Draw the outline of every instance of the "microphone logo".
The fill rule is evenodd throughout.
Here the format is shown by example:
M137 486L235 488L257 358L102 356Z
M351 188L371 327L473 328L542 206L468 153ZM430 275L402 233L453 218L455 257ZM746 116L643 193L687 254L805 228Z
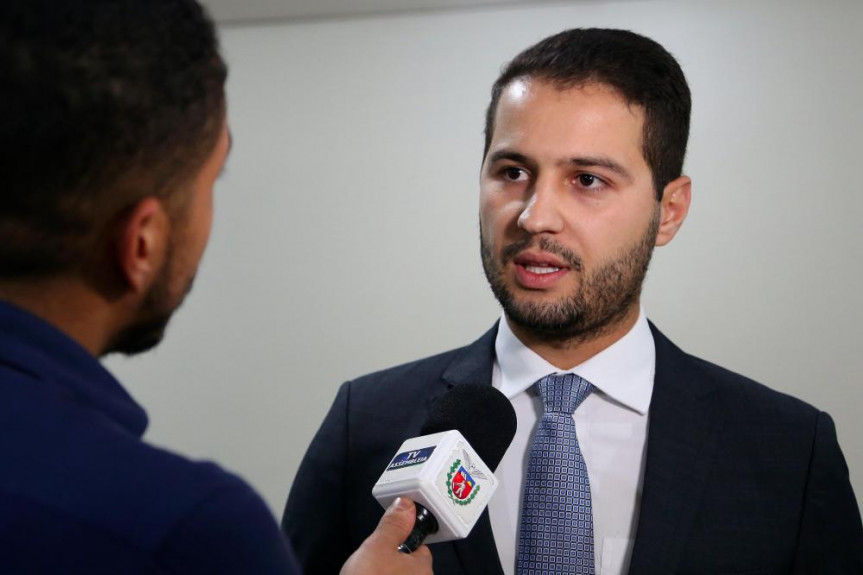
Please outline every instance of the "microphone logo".
M417 465L424 463L428 460L435 448L435 446L420 449L397 454L387 468L386 471Z
M453 463L449 470L446 483L448 495L453 502L458 505L469 505L480 492L480 486L463 465L461 459L456 459Z

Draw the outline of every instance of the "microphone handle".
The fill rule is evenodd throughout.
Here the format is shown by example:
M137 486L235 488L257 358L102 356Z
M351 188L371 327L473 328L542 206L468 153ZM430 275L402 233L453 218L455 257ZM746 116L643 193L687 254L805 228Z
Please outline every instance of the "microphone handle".
M439 528L437 520L431 512L419 503L415 503L416 509L416 520L413 529L405 541L398 547L398 551L405 553L410 553L416 550L423 542L427 536L437 532Z

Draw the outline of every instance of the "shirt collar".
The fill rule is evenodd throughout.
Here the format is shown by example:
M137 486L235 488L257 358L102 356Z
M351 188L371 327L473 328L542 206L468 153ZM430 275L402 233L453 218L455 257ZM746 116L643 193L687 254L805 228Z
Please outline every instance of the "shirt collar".
M52 396L59 399L70 398L100 412L130 432L140 437L147 427L148 419L144 411L97 359L75 341L48 322L16 306L0 300L0 363L12 366L35 377L34 384L44 385L44 389L53 389Z
M500 369L501 381L500 390L509 398L525 391L541 378L552 373L574 373L590 382L603 394L615 401L643 415L647 413L652 393L655 370L655 345L644 310L640 309L637 321L627 334L610 346L581 364L569 370L558 369L522 343L510 329L505 314L501 319L495 343L496 360Z

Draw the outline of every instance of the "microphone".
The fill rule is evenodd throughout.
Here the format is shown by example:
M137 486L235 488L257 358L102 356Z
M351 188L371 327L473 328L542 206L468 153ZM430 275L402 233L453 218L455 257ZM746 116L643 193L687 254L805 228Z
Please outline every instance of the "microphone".
M460 384L455 386L435 403L419 437L409 439L404 442L373 488L372 494L385 509L397 496L407 496L416 503L417 517L413 530L399 550L406 553L416 550L423 542L432 543L464 538L468 535L497 488L498 482L492 472L499 464L514 436L516 429L516 415L509 400L498 390L489 385Z

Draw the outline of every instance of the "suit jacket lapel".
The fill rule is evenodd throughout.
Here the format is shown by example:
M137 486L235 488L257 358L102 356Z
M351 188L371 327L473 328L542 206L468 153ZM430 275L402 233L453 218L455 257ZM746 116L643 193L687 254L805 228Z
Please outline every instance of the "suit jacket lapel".
M495 357L495 344L498 328L498 321L486 333L473 343L465 348L462 354L457 357L444 372L442 377L449 387L460 384L478 384L491 385L492 370Z
M674 573L696 514L701 496L713 459L722 417L714 403L706 400L715 390L711 381L707 380L694 359L686 355L666 338L651 324L656 346L656 375L650 409L645 472L641 507L629 575Z
M481 516L471 533L466 539L440 544L451 545L462 564L465 575L503 574L487 509ZM465 349L464 353L454 360L442 376L449 389L456 385L465 384L478 384L491 385L494 356L494 348L498 324L496 323L486 334Z

